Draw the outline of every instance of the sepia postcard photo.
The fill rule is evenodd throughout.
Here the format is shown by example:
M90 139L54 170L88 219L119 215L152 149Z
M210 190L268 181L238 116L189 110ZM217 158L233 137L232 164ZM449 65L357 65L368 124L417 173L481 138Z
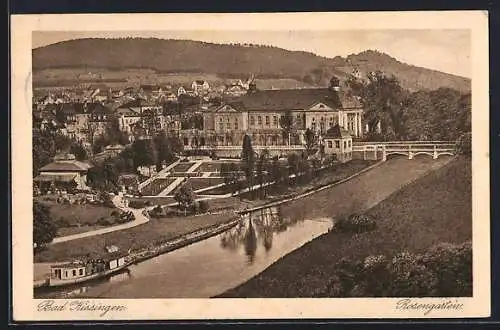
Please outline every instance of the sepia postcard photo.
M12 99L12 209L12 275L13 317L15 321L98 320L144 320L348 318L455 318L490 316L490 279L488 17L483 11L375 12L341 13L12 15Z

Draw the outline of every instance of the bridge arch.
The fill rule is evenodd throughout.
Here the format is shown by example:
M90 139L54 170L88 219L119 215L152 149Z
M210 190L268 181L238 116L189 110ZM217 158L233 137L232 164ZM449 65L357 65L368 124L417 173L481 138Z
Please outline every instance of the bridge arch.
M353 149L354 152L360 152L363 154L363 158L370 157L378 159L378 152L382 151L382 160L386 160L388 156L399 155L408 157L410 160L419 155L427 155L436 160L441 155L449 155L453 156L455 153L455 146L453 142L439 141L390 141L388 142L379 142L354 144Z

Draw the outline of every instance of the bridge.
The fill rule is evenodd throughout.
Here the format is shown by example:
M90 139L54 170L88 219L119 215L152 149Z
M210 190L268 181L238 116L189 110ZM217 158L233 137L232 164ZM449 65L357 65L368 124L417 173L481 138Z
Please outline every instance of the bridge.
M353 142L352 150L353 154L353 158L369 160L386 160L389 155L401 155L408 156L409 160L418 155L428 155L435 159L442 155L455 155L455 143L448 141L386 141L382 142ZM307 149L302 145L272 145L266 146L256 145L252 147L258 154L265 149L269 152L271 156L283 156L292 152L301 152ZM210 148L206 146L196 148L198 150L215 151L219 157L237 158L240 157L242 146L218 146ZM185 145L184 150L194 150L194 148Z
M402 155L407 156L410 160L419 155L428 155L435 159L442 155L455 155L455 145L453 142L445 141L388 141L386 142L358 142L353 144L353 154L356 153L361 154L363 159L370 159L375 160L380 159L384 161L387 160L387 156L394 155Z

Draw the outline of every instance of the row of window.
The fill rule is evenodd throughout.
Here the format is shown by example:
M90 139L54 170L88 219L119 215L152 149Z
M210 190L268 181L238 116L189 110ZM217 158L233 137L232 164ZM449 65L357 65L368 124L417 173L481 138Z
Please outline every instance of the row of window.
M352 147L352 141L350 140L348 141L343 141L344 143L343 142L344 149L346 149ZM329 140L328 142L327 140L327 147L331 149L332 147L333 149L333 142ZM341 141L337 140L335 142L335 148L340 149L340 142Z
M219 130L224 130L224 123L220 122L219 125ZM226 122L226 126L227 130L228 130L232 129L231 125L232 124L228 122L227 124ZM238 122L235 122L234 125L234 129L237 130L238 130Z
M324 131L325 129L325 124L324 122L320 122L320 126L319 124L320 130ZM317 124L313 121L311 124L311 129L316 130ZM331 128L332 127L337 123L333 122L329 122L328 126Z
M84 275L84 271L83 269L79 269L78 271L78 275L80 276ZM72 270L72 275L73 277L77 276L77 272L76 270ZM68 277L68 272L69 271L65 270L65 277Z
M271 120L270 116L266 116L264 117L265 121L265 123L268 127L270 124ZM278 126L278 116L274 116L272 117L273 121L273 126ZM262 125L263 123L263 117L261 116L257 116L257 123L258 125ZM253 126L255 125L255 116L250 116L250 125Z
M330 117L329 120L330 123L333 123L334 121L334 117ZM320 120L320 122L324 122L326 121L325 117L321 117ZM312 122L315 122L316 120L316 119L314 116L312 119Z

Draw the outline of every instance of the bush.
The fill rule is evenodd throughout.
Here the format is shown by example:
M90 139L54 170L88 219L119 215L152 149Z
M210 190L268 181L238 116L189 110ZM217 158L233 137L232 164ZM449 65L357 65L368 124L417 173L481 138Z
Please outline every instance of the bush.
M156 207L149 211L149 215L152 217L160 218L160 217L164 216L165 213L163 209L160 205L156 206Z
M110 226L116 223L115 222L112 218L105 217L101 217L97 220L96 224L100 225L101 226Z
M404 252L394 256L388 266L390 274L387 278L388 286L386 296L393 296L418 297L425 296L435 296L437 292L437 278L435 273L420 262L418 256Z
M120 216L122 212L121 212L117 210L113 210L111 213L112 218L113 217L116 217Z
M328 281L324 291L319 293L319 296L338 297L463 297L472 296L472 249L470 241L462 244L439 244L430 248L421 254L413 254L406 252L398 253L389 259L383 255L373 255L366 257L363 261L344 259L338 262L332 269L332 273L328 275Z
M128 206L131 208L137 209L144 208L146 206L146 202L141 200L130 200Z
M437 286L437 290L441 296L472 296L472 247L471 242L467 242L457 245L444 243L436 245L427 251L421 258L422 264L435 273L438 281Z
M201 201L199 201L199 206L198 204L199 210L200 213L204 213L208 212L209 208L209 205L207 201L203 200Z
M333 229L342 232L359 233L371 231L375 230L377 226L375 221L373 219L366 215L357 214L353 214L348 217L343 217L338 220L334 225Z

